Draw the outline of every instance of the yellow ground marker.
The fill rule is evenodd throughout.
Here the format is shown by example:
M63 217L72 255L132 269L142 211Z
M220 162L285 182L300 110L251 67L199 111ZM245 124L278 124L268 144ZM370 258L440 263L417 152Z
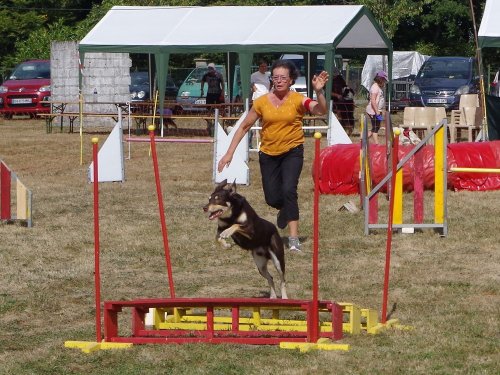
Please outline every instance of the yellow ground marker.
M377 334L391 328L396 329L408 331L412 330L415 328L412 326L407 326L400 324L398 319L389 319L391 320L387 320L385 324L381 323L379 323L368 330L368 333L375 334Z
M349 344L342 344L334 343L329 339L325 338L321 338L315 343L308 343L286 342L280 342L280 349L298 349L302 352L308 352L312 350L326 350L331 351L336 350L347 351L350 349Z
M67 348L72 348L81 349L84 353L88 354L100 350L124 349L132 348L133 344L131 343L117 343L105 342L97 343L99 342L79 341L65 341L64 346Z

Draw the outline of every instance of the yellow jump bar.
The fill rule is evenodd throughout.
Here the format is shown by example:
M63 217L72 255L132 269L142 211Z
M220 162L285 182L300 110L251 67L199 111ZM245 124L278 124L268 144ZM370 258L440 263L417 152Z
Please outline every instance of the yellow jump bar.
M500 169L498 168L467 168L455 167L451 167L449 172L459 172L478 173L493 173L500 174Z

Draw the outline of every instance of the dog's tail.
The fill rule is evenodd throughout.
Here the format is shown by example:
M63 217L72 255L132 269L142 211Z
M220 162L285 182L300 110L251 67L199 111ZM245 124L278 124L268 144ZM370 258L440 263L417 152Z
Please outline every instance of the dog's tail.
M271 238L271 247L273 250L279 262L281 267L281 271L285 274L285 254L283 241L278 232L275 232Z

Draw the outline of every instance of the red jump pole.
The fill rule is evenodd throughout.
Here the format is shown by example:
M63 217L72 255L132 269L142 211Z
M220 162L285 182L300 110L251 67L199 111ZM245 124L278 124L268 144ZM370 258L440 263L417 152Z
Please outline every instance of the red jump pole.
M315 140L314 178L313 228L313 246L312 285L313 288L312 293L312 305L310 323L309 342L317 342L319 338L319 307L318 303L319 299L319 224L319 185L320 163L320 140L322 136L320 132L315 132L314 136Z
M94 265L95 269L94 273L95 279L95 295L96 315L95 317L96 321L96 340L98 343L102 341L101 330L101 322L100 315L101 317L100 300L100 251L99 228L99 196L98 163L98 137L92 138L93 150L93 174L94 190L93 188L94 196Z
M396 129L394 132L392 152L392 172L390 184L390 202L387 232L386 252L386 256L384 278L383 297L382 310L381 323L385 325L387 318L387 307L388 293L389 279L390 261L392 242L393 220L395 189L396 177L398 160L399 138L400 130Z
M414 222L418 224L423 223L424 217L424 183L423 152L420 150L414 154Z
M163 200L160 181L158 163L156 149L156 145L154 131L154 125L150 125L148 128L150 137L151 154L152 154L155 177L158 202L161 225L164 249L167 269L170 293L171 298L175 298L175 292L172 271L167 231L164 208Z

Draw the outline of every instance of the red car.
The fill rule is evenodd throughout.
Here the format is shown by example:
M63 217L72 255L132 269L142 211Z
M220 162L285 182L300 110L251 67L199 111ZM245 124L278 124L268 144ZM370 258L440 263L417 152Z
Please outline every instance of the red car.
M29 60L18 65L8 79L0 85L0 114L9 119L14 115L29 115L33 117L40 113L50 113L50 104L49 102L51 93L50 66L50 60Z

